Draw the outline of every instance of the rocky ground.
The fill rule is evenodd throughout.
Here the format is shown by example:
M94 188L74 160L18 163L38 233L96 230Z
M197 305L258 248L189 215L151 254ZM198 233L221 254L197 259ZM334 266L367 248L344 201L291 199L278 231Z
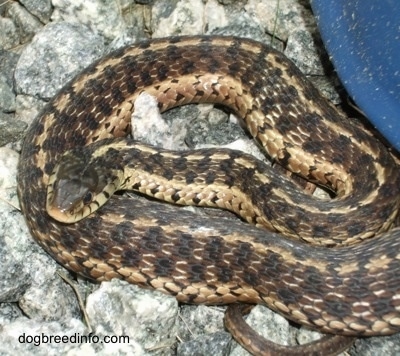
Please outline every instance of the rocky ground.
M98 285L79 279L58 265L32 240L20 211L16 191L16 169L22 137L29 124L45 104L70 78L96 59L119 47L142 39L185 34L213 34L249 37L272 45L285 52L333 102L340 103L339 96L335 90L337 82L322 46L308 0L238 0L175 0L171 1L155 0L114 0L110 1L94 0L31 0L11 1L1 0L0 6L0 274L0 354L75 355L85 354L186 355L247 355L245 351L234 342L223 326L224 307L178 305L174 298L116 281ZM157 131L153 143L164 143L173 137L177 146L197 147L206 144L225 144L245 137L233 118L209 106L201 105L174 110L164 115L165 126L172 135ZM280 343L303 343L319 335L295 327L260 305L253 310L247 320L259 332ZM400 354L400 341L398 336L358 340L348 354L355 355ZM43 335L78 337L92 335L92 343L57 342L38 337ZM130 343L95 343L95 336L101 338L106 335L128 335ZM135 115L139 118L145 115L139 110Z

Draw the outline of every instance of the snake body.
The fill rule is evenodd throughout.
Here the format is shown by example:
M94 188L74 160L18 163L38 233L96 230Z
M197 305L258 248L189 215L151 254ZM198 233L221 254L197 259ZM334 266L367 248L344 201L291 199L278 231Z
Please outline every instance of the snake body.
M247 39L200 36L151 40L117 50L92 65L62 89L32 124L25 138L18 173L18 189L22 210L32 234L39 244L62 265L87 278L99 281L120 278L147 288L153 288L175 296L180 301L190 303L225 304L236 302L263 303L292 320L327 333L362 336L391 334L400 331L400 228L391 228L399 210L400 174L395 161L384 145L357 124L352 123L327 102L286 57L267 46ZM282 187L276 178L261 178L265 167L232 151L205 151L177 154L137 145L135 153L147 159L138 167L150 177L157 176L159 185L145 188L149 179L138 179L136 189L158 195L167 182L178 182L170 200L184 199L183 186L204 182L210 185L218 184L232 190L237 182L244 201L239 203L227 193L221 198L226 205L237 206L244 219L259 225L266 220L271 232L237 221L229 221L213 216L199 217L168 204L132 199L120 195L112 196L106 204L87 217L72 224L61 223L50 217L46 210L46 189L56 164L65 152L107 139L124 137L129 133L134 100L144 90L158 99L161 111L188 103L211 102L224 105L243 119L248 130L272 159L305 178L335 191L336 199L323 201L307 197L288 184L289 188ZM293 238L329 246L346 245L339 248L311 246ZM258 181L256 191L247 186L248 178ZM209 170L200 168L219 157L219 161ZM267 207L258 202L263 195L272 204ZM247 203L255 206L259 213L248 213ZM199 195L190 195L192 202L199 201ZM290 235L291 239L282 238L278 232Z

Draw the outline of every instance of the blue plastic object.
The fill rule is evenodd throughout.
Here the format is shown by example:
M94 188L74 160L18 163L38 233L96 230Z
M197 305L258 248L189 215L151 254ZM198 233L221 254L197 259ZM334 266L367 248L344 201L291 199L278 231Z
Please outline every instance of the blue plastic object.
M398 151L400 151L400 0L310 0L325 45L337 72L343 84L352 98L365 114L369 120Z

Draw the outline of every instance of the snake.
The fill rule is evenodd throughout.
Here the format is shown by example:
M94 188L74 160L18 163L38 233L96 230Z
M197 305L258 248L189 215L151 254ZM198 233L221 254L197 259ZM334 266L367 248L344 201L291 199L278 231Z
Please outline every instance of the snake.
M62 266L88 279L99 282L119 278L131 283L175 296L179 302L215 305L236 303L263 304L294 322L327 334L350 336L390 335L400 331L400 229L395 226L400 204L400 175L395 154L361 124L347 117L321 94L288 58L269 46L250 39L224 36L178 36L143 41L117 50L96 61L63 87L31 124L24 139L18 167L18 192L22 211L34 240ZM140 143L129 137L135 100L143 91L155 97L161 112L190 103L213 103L236 115L270 160L330 192L331 199L318 199L305 193L267 164L238 151L219 148L188 151L170 151ZM233 219L215 214L199 215L175 205L196 205L230 210L240 217ZM114 191L132 189L151 198L131 198Z

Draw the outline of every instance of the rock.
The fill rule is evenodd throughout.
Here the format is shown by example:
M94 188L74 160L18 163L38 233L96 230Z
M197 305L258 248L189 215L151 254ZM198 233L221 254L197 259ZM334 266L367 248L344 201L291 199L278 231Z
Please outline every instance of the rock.
M20 56L15 72L16 89L18 94L26 94L44 99L48 99L54 96L58 90L76 74L95 60L101 56L104 50L103 40L97 35L90 31L84 25L64 23L52 23L46 26L32 41L25 49Z
M373 337L365 339L360 339L356 340L354 347L349 350L348 354L352 356L360 356L358 355L367 356L384 355L388 355L395 356L400 354L400 334L395 334L395 335L383 337Z
M10 17L18 30L19 38L19 43L25 43L31 40L32 38L43 26L37 18L30 13L22 6L17 2L10 2L7 11L7 17Z
M30 271L24 263L28 255L26 252L30 244L29 240L30 238L23 218L17 211L19 207L16 191L16 166L18 158L18 154L10 149L3 147L0 150L0 219L0 270L2 274L0 281L0 303L4 303L17 302L21 298L31 282Z
M127 31L127 25L124 20L122 11L117 2L111 1L96 1L74 0L53 0L54 11L52 15L52 20L57 22L66 21L71 23L82 24L89 28L94 33L98 34L108 42L119 36L123 33Z
M22 121L14 119L13 115L4 114L0 112L0 146L4 146L6 144L14 141L23 137L25 131L28 125Z
M31 14L35 16L43 23L48 23L53 10L52 7L51 0L20 0L20 1L24 6Z
M14 72L19 58L19 54L6 50L1 50L0 48L0 70L1 76L11 90L14 91Z
M11 86L7 83L7 79L2 75L0 75L0 110L3 112L11 112L15 111L15 94L14 94L12 86Z
M0 17L0 48L1 50L6 49L11 49L17 46L18 46L20 39L18 31L16 26L14 22L9 18Z
M178 345L176 356L206 355L223 356L226 354L231 338L229 334L225 332L217 332L212 334L203 336L204 337L195 338L187 342Z
M156 354L162 355L171 353L171 347L175 342L177 315L178 317L178 304L175 298L164 295L158 292L144 290L138 287L119 280L114 280L110 282L105 282L101 284L100 288L88 297L86 308L91 326L97 336L103 336L107 335L114 336L127 336L141 347L144 351L152 351Z
M95 354L96 344L84 342L81 344L81 337L88 335L87 330L82 322L76 319L71 319L62 323L54 321L45 323L42 323L34 320L30 320L24 316L15 319L14 322L4 325L1 332L0 355L16 355L14 354L24 355L32 354L42 356L46 356L54 354L81 354L85 353L86 355Z

